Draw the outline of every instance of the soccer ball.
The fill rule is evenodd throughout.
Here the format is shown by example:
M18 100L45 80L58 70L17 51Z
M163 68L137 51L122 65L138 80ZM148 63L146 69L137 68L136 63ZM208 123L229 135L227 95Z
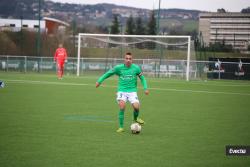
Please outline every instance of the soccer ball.
M141 131L141 125L138 123L132 123L130 127L131 129L132 134L139 134Z
M4 88L5 85L3 81L0 81L0 88Z

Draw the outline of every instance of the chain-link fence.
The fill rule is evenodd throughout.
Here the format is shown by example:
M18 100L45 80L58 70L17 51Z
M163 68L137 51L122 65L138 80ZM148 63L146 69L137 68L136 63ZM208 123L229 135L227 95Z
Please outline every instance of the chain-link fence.
M190 61L189 78L192 80L200 79L204 80L209 79L229 79L246 80L250 80L250 63L248 59L244 59L244 61L241 60L237 62L223 62L218 60L210 61ZM40 57L18 56L0 56L0 71L11 72L11 71L27 73L29 72L38 73L56 73L56 63L54 63L53 57ZM187 78L186 77L187 60L176 60L154 59L134 59L133 62L139 65L142 69L145 75L152 77L174 78L183 79ZM99 74L103 73L118 64L123 63L124 59L108 58L81 58L80 65L80 75L84 75ZM65 63L65 74L70 75L76 75L77 67L77 59L68 57L68 63Z

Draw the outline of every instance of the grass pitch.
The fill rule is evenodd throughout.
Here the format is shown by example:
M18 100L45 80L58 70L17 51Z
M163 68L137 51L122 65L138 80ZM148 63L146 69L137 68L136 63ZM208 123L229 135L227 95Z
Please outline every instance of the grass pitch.
M151 92L149 96L144 95L141 87L138 92L141 104L141 117L145 120L146 124L139 135L132 135L129 130L132 119L132 109L128 103L125 115L125 132L119 135L115 131L118 126L118 107L115 100L116 94L116 76L105 81L103 86L96 90L95 85L98 76L75 77L67 76L62 80L57 80L55 75L6 73L0 73L0 80L4 81L6 86L0 90L0 166L9 167L26 167L30 166L43 167L58 167L65 166L74 167L78 166L89 167L101 166L106 167L114 166L145 167L159 166L183 167L206 166L221 167L250 166L250 156L225 156L225 145L250 145L250 102L250 81L194 81L188 82L176 80L146 78Z

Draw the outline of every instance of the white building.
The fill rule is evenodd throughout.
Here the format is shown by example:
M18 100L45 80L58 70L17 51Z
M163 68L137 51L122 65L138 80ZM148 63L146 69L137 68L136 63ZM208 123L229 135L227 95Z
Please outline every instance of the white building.
M17 19L1 19L0 17L0 31L10 31L17 32L21 30L21 26L23 30L24 29L25 29L29 31L38 31L39 27L39 20L35 20ZM52 34L59 31L62 32L66 30L66 26L67 27L71 26L67 23L57 19L46 17L44 17L43 20L40 20L40 30L41 32L45 32L49 34Z
M247 49L248 45L250 45L250 14L236 13L201 13L199 16L199 32L201 32L203 37L203 41L207 47L210 43L220 42L224 41L226 45L232 45L234 49L245 50Z
M33 20L17 19L4 19L0 18L0 31L7 30L17 32L21 30L21 27L30 31L38 31L39 27L39 21L37 20ZM40 31L43 32L46 30L45 23L45 21L44 20L40 20Z

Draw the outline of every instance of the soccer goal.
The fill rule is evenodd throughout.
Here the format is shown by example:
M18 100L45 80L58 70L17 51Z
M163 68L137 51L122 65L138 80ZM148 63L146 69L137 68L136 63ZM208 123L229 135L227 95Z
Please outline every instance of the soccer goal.
M156 36L150 35L124 35L102 34L92 34L80 33L78 36L78 48L77 71L77 77L87 71L105 71L120 63L123 63L123 57L126 52L131 52L133 56L134 62L139 65L142 69L145 75L156 77L169 77L182 78L188 81L192 77L196 77L196 65L191 61L195 60L195 54L191 40L191 36L179 36L157 35Z

